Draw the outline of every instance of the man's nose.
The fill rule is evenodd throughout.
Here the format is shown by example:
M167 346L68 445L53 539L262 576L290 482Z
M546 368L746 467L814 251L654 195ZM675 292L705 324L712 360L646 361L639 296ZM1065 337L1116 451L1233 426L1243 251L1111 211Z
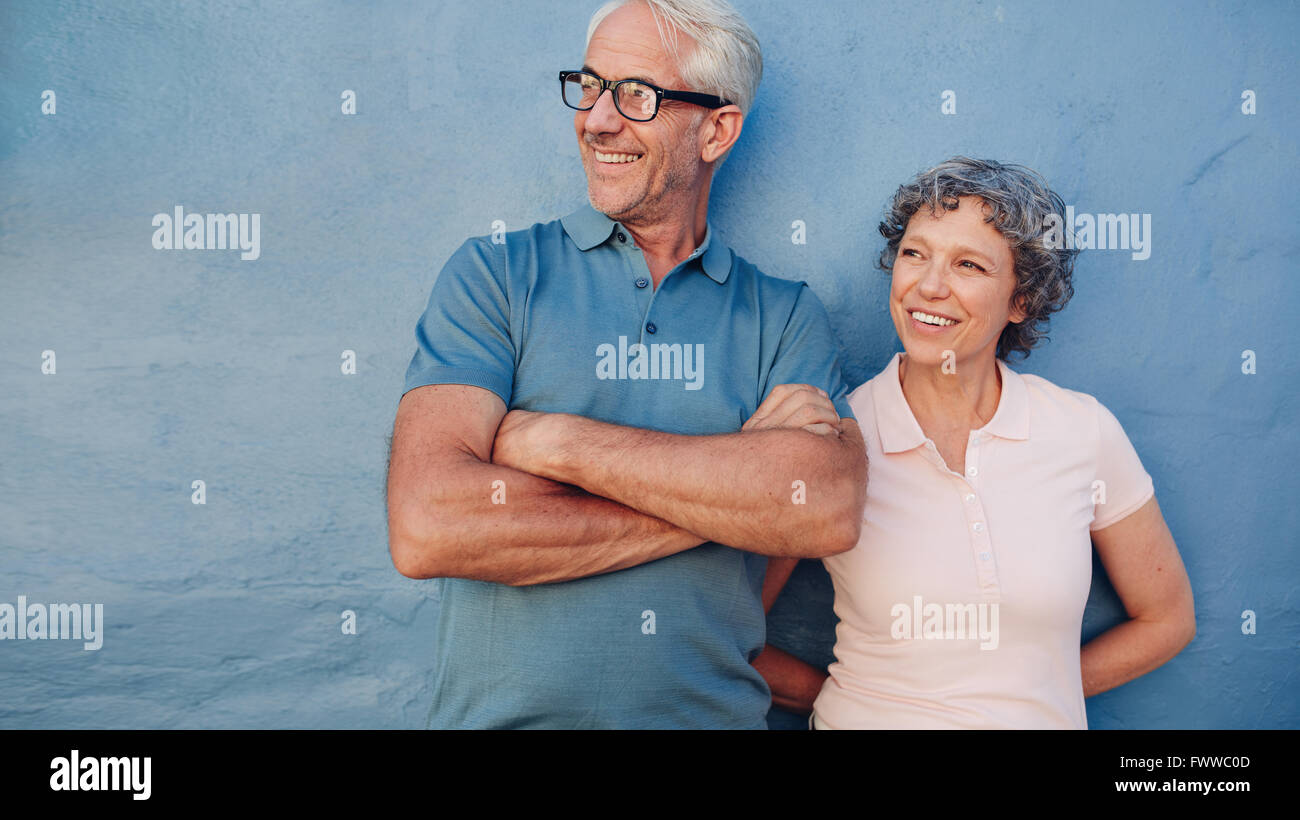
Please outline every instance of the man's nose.
M618 131L622 126L623 118L614 105L613 90L605 89L599 96L595 104L587 113L584 129L592 133L610 133Z

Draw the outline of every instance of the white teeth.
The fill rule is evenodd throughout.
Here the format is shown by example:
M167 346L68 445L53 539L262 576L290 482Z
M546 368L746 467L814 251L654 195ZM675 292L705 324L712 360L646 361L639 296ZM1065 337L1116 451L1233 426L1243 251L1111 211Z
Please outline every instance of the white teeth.
M598 161L608 163L627 163L636 161L642 155L636 154L616 153L608 154L596 151L595 155Z
M910 315L918 321L929 324L940 326L949 326L957 323L953 320L927 314L919 311L913 311Z

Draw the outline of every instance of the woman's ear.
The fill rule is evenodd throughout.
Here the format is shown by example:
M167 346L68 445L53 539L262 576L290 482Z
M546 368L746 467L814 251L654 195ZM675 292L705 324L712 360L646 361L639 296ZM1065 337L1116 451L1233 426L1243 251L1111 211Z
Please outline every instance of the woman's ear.
M1026 297L1022 294L1012 296L1011 310L1009 320L1011 323L1018 324L1022 322L1026 319L1028 314L1026 308Z

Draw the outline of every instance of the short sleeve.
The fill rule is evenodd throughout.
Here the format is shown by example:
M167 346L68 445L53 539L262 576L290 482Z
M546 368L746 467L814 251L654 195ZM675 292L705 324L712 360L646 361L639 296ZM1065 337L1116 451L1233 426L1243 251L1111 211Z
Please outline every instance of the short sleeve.
M432 288L428 304L416 327L417 347L406 372L403 394L419 386L435 384L460 384L480 387L495 392L509 407L514 381L514 346L510 331L510 312L506 285L494 262L495 248L480 238L467 240L444 265Z
M847 398L848 390L841 373L838 345L834 336L826 310L818 298L807 285L803 283L778 346L775 358L764 385L760 402L764 401L776 386L791 383L810 384L826 391L842 418L855 418Z
M1143 466L1135 450L1116 417L1105 406L1097 403L1097 413L1099 429L1096 477L1093 485L1094 517L1090 530L1099 530L1122 520L1146 503L1155 494L1152 479Z

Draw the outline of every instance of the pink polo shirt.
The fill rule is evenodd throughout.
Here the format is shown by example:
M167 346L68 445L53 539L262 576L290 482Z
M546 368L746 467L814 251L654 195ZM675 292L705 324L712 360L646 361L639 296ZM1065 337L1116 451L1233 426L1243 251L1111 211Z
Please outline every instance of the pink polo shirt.
M1115 417L1092 396L1061 388L1035 375L1017 374L998 360L1003 386L994 417L969 437L964 476L951 471L918 424L901 390L898 353L884 371L851 393L848 400L863 431L869 458L868 498L860 540L852 551L822 559L833 580L838 624L834 663L813 708L816 728L1087 728L1080 668L1081 621L1090 586L1092 563L1090 534L1133 513L1154 495L1152 482Z

